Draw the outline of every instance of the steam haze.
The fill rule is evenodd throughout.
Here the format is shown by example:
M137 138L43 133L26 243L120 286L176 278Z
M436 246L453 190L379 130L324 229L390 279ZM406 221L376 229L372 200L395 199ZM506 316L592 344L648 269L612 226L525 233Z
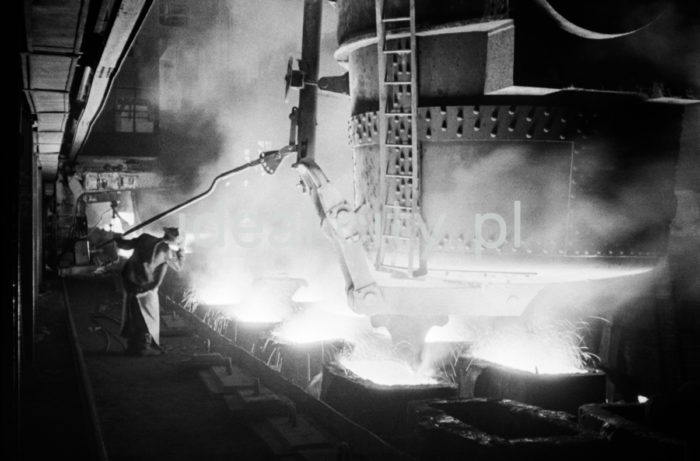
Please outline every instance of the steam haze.
M214 25L198 27L194 23L169 39L160 63L160 124L162 139L160 158L164 174L177 177L177 188L139 202L142 220L208 188L211 180L222 172L257 158L260 152L284 147L289 141L289 113L298 100L298 92L290 90L288 104L284 100L284 78L288 58L301 59L303 0L231 0L227 3L230 15L217 14ZM194 285L204 281L220 290L233 290L249 284L258 277L284 275L303 277L317 285L309 288L327 296L344 297L344 284L331 243L323 236L310 197L302 194L297 173L291 166L294 160L293 154L280 167L274 176L266 175L259 167L245 171L219 185L211 196L178 214L151 227L155 232L164 225L181 225L181 232L190 235L190 276ZM351 199L352 156L345 131L350 102L342 95L320 93L318 105L317 160L328 176L347 198ZM331 5L324 4L320 75L338 75L345 71L332 60L332 52L336 46L335 32L336 20Z

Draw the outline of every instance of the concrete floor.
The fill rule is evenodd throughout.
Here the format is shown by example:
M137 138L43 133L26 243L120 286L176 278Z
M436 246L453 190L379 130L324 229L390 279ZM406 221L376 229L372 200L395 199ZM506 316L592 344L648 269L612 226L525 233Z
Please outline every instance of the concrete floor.
M94 392L97 409L109 458L113 460L246 460L269 459L268 450L246 426L238 424L230 414L222 397L209 394L195 371L182 364L195 352L203 352L204 340L195 336L163 337L161 342L166 351L166 355L135 358L123 355L121 346L113 338L107 351L105 334L95 327L106 328L117 335L119 327L116 323L101 316L97 325L90 316L96 312L119 320L121 308L121 295L110 281L92 280L85 281L67 280L68 295L80 344ZM73 389L68 398L59 397L55 388L52 398L40 392L35 395L34 407L46 406L45 400L55 401L58 407L51 409L53 423L40 425L56 427L55 438L60 442L61 453L71 453L73 459L83 459L87 442L80 426L82 414L74 408L79 402L74 374L73 382L62 384L63 389ZM48 328L57 328L51 336L57 343L61 336L63 345L47 354L39 364L40 368L50 365L69 381L72 364L65 356L69 351L65 328L60 330L62 307L59 283L46 295L47 303L38 313L39 318L46 317ZM70 414L70 421L58 421L60 414ZM44 379L45 386L52 387L51 381ZM61 355L61 360L53 360L52 355Z
M49 455L57 459L90 459L91 453L89 447L81 442L85 437L87 430L82 412L78 378L74 366L60 284L49 284L49 289L40 296L37 302L34 371L23 383L21 403L20 450L19 459L41 459Z

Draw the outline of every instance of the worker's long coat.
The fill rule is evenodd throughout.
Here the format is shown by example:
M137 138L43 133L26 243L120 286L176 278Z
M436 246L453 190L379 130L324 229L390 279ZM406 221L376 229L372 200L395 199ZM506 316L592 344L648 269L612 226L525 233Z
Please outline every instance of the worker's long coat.
M148 332L155 343L159 345L160 320L159 313L159 300L158 289L167 271L168 265L179 271L181 262L174 257L166 242L162 239L149 234L143 234L132 240L118 240L117 245L124 249L133 249L133 253L122 269L122 278L124 286L124 294L122 314L122 335L128 337Z

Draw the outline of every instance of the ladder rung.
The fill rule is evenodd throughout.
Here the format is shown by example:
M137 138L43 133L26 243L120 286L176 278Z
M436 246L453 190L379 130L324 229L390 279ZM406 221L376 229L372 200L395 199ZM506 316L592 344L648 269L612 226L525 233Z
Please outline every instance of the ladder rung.
M410 274L414 271L416 258L421 259L416 252L419 239L412 231L405 233L405 226L412 221L414 214L420 212L417 199L419 175L417 169L406 175L403 160L397 166L392 166L386 157L391 157L390 152L408 157L415 166L416 159L412 158L414 149L419 147L415 139L411 140L411 129L407 128L411 121L415 122L417 115L417 68L415 42L415 28L416 22L414 0L409 1L409 8L390 12L383 9L384 1L376 2L377 42L379 73L378 77L380 106L379 115L385 124L389 125L384 136L380 136L380 150L382 159L385 163L381 176L381 187L388 190L392 184L400 186L399 192L408 187L412 192L410 199L404 197L401 201L395 201L386 196L382 203L382 231L379 237L379 246L375 267L380 270L386 268L390 270L396 256L390 254L397 251L402 253L408 248L408 260L394 267ZM402 232L392 232L393 226L396 222L403 223ZM408 32L410 40L392 34ZM410 108L403 99L410 96L411 101ZM399 134L408 131L409 140ZM395 127L391 125L399 124L399 131L394 132ZM410 59L410 68L406 68L406 61ZM386 257L392 258L392 262L387 264ZM402 68L398 70L399 62L403 63ZM399 206L400 202L409 206ZM393 171L397 174L386 174Z
M402 17L404 16L400 17L394 17L382 18L382 22L386 23L395 22L410 22L411 18L410 16Z
M383 52L386 54L408 54L412 53L412 50L410 49L385 49Z

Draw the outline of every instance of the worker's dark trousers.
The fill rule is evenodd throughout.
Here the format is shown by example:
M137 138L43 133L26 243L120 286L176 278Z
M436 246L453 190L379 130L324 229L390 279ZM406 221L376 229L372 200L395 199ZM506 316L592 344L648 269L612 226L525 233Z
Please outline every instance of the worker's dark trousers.
M150 346L152 338L149 333L138 302L135 294L127 293L126 309L124 314L125 316L121 333L122 336L127 338L127 353L138 353L146 349Z

